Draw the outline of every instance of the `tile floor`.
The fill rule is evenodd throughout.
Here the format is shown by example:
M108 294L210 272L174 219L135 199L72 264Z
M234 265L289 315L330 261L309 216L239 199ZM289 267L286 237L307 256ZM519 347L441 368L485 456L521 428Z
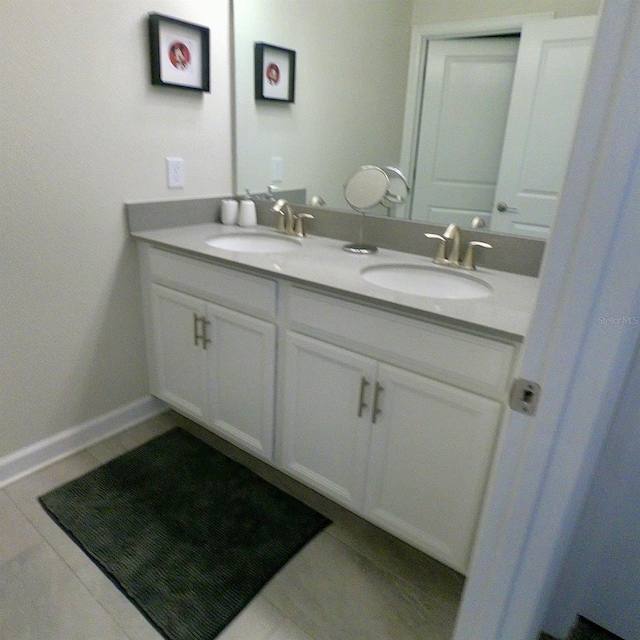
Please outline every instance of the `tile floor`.
M0 639L5 640L161 640L160 635L38 505L36 497L179 424L332 518L333 524L315 538L273 578L265 588L221 634L218 640L450 640L463 582L463 577L304 487L265 464L259 462L182 417L170 411L0 489Z

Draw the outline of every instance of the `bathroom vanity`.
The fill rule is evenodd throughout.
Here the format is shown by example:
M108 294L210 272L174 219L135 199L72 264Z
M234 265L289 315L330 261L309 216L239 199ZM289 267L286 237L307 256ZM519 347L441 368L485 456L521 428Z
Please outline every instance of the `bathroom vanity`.
M405 266L453 271L433 266L430 258L381 249L375 256L353 256L342 251L342 241L319 237L285 239L266 226L243 231L254 240L237 239L240 230L213 223L132 233L139 247L151 392L181 413L460 572L467 569L516 359L537 294L536 278L482 269L472 275L488 287L482 297L446 299L401 292L365 280L363 267ZM276 245L256 250L262 236Z

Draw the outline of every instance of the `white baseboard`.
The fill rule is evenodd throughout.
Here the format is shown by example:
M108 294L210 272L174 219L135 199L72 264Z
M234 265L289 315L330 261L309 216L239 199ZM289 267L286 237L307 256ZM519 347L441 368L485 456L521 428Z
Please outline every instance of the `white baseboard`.
M167 410L167 405L153 396L145 396L126 405L82 424L71 427L58 434L35 443L0 459L0 488L24 476L120 432Z

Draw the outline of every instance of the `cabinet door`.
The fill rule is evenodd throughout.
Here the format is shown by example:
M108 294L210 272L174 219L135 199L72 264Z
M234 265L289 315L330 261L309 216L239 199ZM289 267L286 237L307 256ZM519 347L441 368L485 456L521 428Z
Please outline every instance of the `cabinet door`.
M375 369L375 361L335 346L291 332L287 335L284 392L284 406L282 467L302 481L344 505L358 510L362 509L370 432L370 410Z
M273 446L276 329L273 324L212 304L207 304L207 334L211 341L208 346L209 361L208 385L211 394L210 413L207 422L222 435L247 450L263 458L271 459Z
M368 518L461 572L466 570L480 510L501 411L500 403L454 387L387 365L380 365L378 376L379 392L371 445L371 457L365 511Z
M205 303L196 298L156 284L151 284L151 295L153 342L153 350L155 358L155 373L152 383L152 392L173 406L179 411L200 421L204 420L206 415L206 395L204 387L206 372L206 361L207 353L203 346L203 340L198 338L202 328L201 320L205 312Z

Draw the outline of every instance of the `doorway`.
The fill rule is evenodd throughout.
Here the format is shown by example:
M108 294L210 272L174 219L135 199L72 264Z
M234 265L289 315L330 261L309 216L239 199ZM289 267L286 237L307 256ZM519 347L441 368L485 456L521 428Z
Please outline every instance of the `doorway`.
M490 231L547 239L555 216L559 192L563 182L582 100L596 27L595 15L561 19L532 19L520 25L495 27L495 33L504 37L475 37L471 28L464 34L429 33L428 28L414 35L413 71L410 76L401 165L412 179L413 189L408 217L437 224L455 223L466 228L479 216ZM483 36L492 35L489 27L485 26Z

